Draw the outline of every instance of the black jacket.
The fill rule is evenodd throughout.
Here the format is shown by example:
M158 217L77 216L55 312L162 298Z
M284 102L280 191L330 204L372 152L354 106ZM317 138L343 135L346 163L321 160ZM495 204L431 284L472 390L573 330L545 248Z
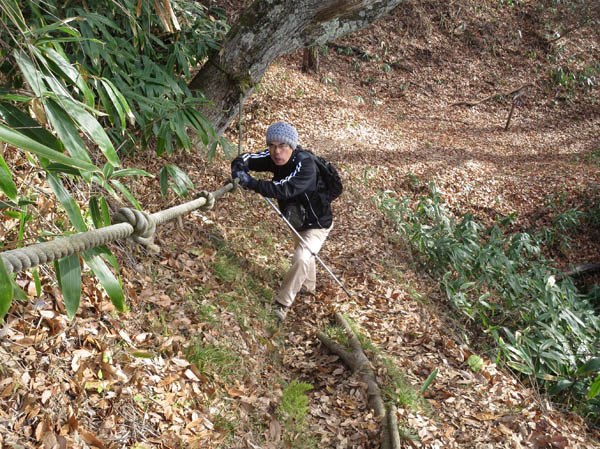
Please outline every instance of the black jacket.
M298 203L305 207L306 215L302 229L317 228L329 228L332 223L332 215L330 203L327 199L325 183L321 179L318 168L312 156L297 146L287 163L282 166L277 166L272 160L268 149L258 153L243 153L231 162L232 173L241 170L246 171L250 170L259 172L268 171L274 174L272 181L258 180L252 189L264 196L277 199L280 210L284 212L289 204Z

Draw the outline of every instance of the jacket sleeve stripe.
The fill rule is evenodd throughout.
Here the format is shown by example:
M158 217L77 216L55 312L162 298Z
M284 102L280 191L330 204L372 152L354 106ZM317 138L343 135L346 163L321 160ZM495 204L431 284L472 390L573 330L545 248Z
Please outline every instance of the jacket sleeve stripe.
M302 162L299 162L294 171L284 179L278 181L274 181L273 184L278 185L282 185L285 183L290 181L290 179L297 175L301 168L302 164Z
M248 159L259 159L267 157L270 157L270 152L269 150L265 150L265 151L257 153L247 153L243 155L244 162L247 162Z

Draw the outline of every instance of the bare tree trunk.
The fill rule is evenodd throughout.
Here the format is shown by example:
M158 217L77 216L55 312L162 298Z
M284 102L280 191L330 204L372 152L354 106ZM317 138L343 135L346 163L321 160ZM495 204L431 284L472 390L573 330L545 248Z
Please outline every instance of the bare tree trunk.
M235 116L240 97L244 101L258 83L273 60L279 56L309 46L322 44L366 27L389 12L404 0L257 0L243 13L227 35L219 52L214 52L207 62L190 82L189 89L201 91L213 105L203 108L201 112L206 116L220 135L227 128Z
M319 55L317 46L312 46L304 49L302 69L303 72L309 72L311 71L315 73L319 73Z

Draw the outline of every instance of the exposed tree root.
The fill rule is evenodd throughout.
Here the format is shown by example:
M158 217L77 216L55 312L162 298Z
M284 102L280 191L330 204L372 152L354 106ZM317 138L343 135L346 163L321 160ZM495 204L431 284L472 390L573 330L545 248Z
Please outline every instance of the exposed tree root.
M343 316L337 311L335 317L338 324L343 327L345 333L349 340L351 351L348 350L343 346L335 342L322 332L318 332L317 336L322 343L332 352L340 357L350 368L353 373L359 373L363 382L367 385L368 389L367 393L369 406L374 410L375 416L381 420L382 445L381 449L400 449L400 439L397 422L396 409L393 405L390 408L389 415L386 410L379 386L377 383L375 373L368 358L366 356L355 333Z

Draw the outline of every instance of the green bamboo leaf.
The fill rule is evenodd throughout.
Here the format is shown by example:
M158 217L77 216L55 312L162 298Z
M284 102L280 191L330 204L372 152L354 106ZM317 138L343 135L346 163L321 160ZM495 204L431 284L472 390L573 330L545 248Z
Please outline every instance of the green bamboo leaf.
M577 369L576 374L578 375L582 375L589 374L600 371L600 357L596 357L598 358L593 358L589 359L586 363Z
M92 181L95 182L100 185L115 199L119 201L121 201L120 197L113 188L104 178L97 175L93 175L92 177Z
M48 59L56 65L60 72L62 72L72 83L76 85L84 96L86 102L89 107L93 108L95 103L95 97L89 86L87 84L81 72L75 68L75 66L68 61L65 56L61 54L53 48L47 47L43 47L42 52Z
M67 113L52 99L48 99L45 103L45 109L48 120L65 146L71 157L85 162L92 163L84 143L80 136L79 132L74 123ZM90 182L90 173L84 173L83 176L86 181Z
M12 174L8 166L2 156L0 154L0 188L6 195L10 199L16 203L18 198L17 190L16 186L12 179Z
M176 193L180 196L184 198L188 195L188 188L193 190L194 185L188 176L180 169L176 165L172 164L166 164L161 171L161 191L163 191L163 184L168 183L168 179L169 177L173 179L173 181L170 185ZM166 193L166 186L165 188L164 187Z
M124 185L119 181L113 178L110 182L121 192L136 209L141 210L142 210L141 206L137 200L133 195L127 188L125 185Z
M102 172L105 180L106 180L110 179L114 171L114 167L110 164L106 163L102 170Z
M102 78L101 81L106 87L109 92L109 87L119 102L131 126L135 125L135 117L132 112L130 107L125 97L121 92L110 79Z
M436 377L439 371L437 368L433 371L432 371L419 391L423 394L432 383Z
M82 286L81 268L78 253L73 255L60 259L54 263L57 279L64 298L65 306L69 318L73 318L78 310L80 303Z
M574 381L567 379L559 379L548 392L552 395L556 395L560 393L566 389L571 387L574 383Z
M40 156L69 166L91 171L100 171L97 167L92 164L76 159L69 157L50 148L14 130L0 123L0 140L7 143Z
M165 150L169 153L171 146L171 133L170 129L168 125L168 121L163 120L158 131L157 136L157 156L161 156Z
M146 176L154 178L154 177L155 176L148 172L141 169L131 168L127 168L129 169L125 169L115 170L111 176L112 179L127 176Z
M162 167L160 171L160 188L162 196L166 196L167 195L168 185L168 174L167 169L166 167Z
M118 112L115 108L106 90L102 84L97 79L95 83L97 93L98 93L100 100L100 105L103 106L104 111L108 116L111 124L117 124L118 118L115 116L120 114ZM124 124L121 119L120 127L123 132L124 129Z
M28 37L42 36L55 31L61 31L74 37L75 38L80 39L80 34L77 29L66 25L74 21L79 21L82 19L78 17L71 17L51 24L43 27L29 29L23 34ZM39 39L37 42L39 43Z
M209 164L213 159L216 154L217 142L218 144L217 140L214 140L209 147L208 160ZM229 158L232 159L234 158Z
M39 275L39 271L37 267L32 272L34 280L36 291L36 297L40 297L42 291L41 286L41 281Z
M4 264L2 257L0 257L0 320L5 316L9 309L13 299L13 281Z
M105 223L103 221L98 200L98 196L92 196L89 201L89 207L90 215L94 224L95 228L98 229L104 227Z
M592 399L596 397L600 392L600 375L598 375L592 384L588 393L588 399Z
M125 309L125 304L124 293L118 280L110 270L104 261L91 250L82 253L82 256L87 264L91 269L99 280L102 286L110 298L113 304L119 312L123 312Z
M85 232L88 230L78 205L76 203L64 186L61 180L53 174L48 174L48 181L57 198L66 211L72 224L78 232Z
M65 96L60 96L58 102L63 108L75 121L83 131L87 133L92 140L96 143L110 164L116 167L120 166L120 161L111 141L101 125L87 109L83 104Z
M172 121L173 126L177 137L180 143L183 148L187 149L191 148L191 142L190 138L188 134L186 125L188 122L185 117L182 111L178 111Z
M8 103L0 103L0 116L9 127L34 140L60 153L63 153L63 146L59 140L49 131L27 113ZM31 98L27 100L30 102Z
M123 131L126 127L126 114L122 104L120 100L116 95L113 90L111 84L107 83L105 80L101 79L97 85L100 91L105 92L107 97L105 107L110 105L111 109L106 109L116 111L120 121L120 127ZM113 118L110 119L114 123L117 121Z
M44 167L49 172L56 174L66 174L76 176L81 176L81 171L77 169L63 164L57 163L50 163ZM90 172L85 172L88 173Z
M26 32L28 29L23 15L19 5L20 2L16 2L15 0L7 0L3 1L5 9L3 11L8 17L10 22L18 26L21 32Z
M124 295L120 284L103 260L96 253L94 249L90 249L81 253L85 261L94 273L109 296L118 311L124 311ZM83 232L87 231L87 227L83 219L80 209L66 190L60 180L55 175L49 175L48 180L59 201L66 211L72 223L79 232Z
M107 200L103 195L100 199L100 207L103 221L107 226L111 224L110 212Z
M36 97L41 98L44 91L46 90L43 82L38 70L29 57L23 50L15 50L13 54L18 65L25 79L34 92Z

